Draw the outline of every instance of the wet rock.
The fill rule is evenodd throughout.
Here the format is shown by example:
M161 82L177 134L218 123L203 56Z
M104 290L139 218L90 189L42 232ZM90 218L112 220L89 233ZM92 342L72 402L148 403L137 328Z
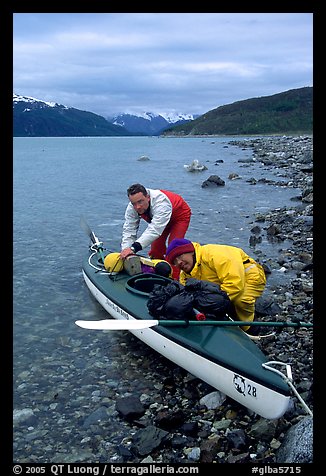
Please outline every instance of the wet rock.
M216 175L212 175L202 183L201 187L203 188L219 186L225 186L225 181L220 178L220 177Z
M177 449L184 448L188 441L187 437L184 435L178 435L171 437L171 444L172 448Z
M283 311L280 305L276 303L273 299L267 296L262 295L256 300L255 309L255 314L259 317L270 316L274 316L279 314Z
M228 177L229 180L234 180L243 178L238 174L236 173L230 173Z
M183 424L186 418L185 413L181 410L177 410L171 411L167 410L163 410L158 412L155 419L155 424L160 428L165 430L169 430L173 429L178 428Z
M148 156L143 155L141 156L136 160L141 161L148 161L150 160Z
M211 438L203 441L200 447L201 453L200 461L204 463L209 463L213 462L217 454L221 447L220 444L220 439L222 439L218 436L214 436Z
M277 420L268 420L264 418L260 418L256 423L252 425L250 432L249 430L249 435L260 440L261 441L270 441L274 437L277 425Z
M128 396L117 400L116 405L116 409L122 417L128 420L133 420L142 417L145 413L145 408L137 397L132 396Z
M243 453L236 455L231 454L231 455L226 458L226 462L229 463L245 463L250 462L250 456L248 452L244 453Z
M256 234L260 234L261 232L261 227L257 225L253 226L255 227L252 227L250 231L252 232L250 233Z
M14 409L13 414L13 424L20 424L31 425L35 424L36 420L36 417L33 410L30 408L25 408L23 409Z
M250 247L254 247L258 244L262 242L262 238L261 236L251 235L249 239L249 243Z
M133 456L133 455L130 449L123 445L119 445L118 448L117 448L120 455L123 459L124 461L131 460Z
M108 420L109 416L107 409L107 407L103 406L101 406L94 411L84 420L83 427L87 428L92 425L95 425L104 420Z
M187 451L186 452L188 461L189 460L194 462L199 461L200 457L200 449L199 447L195 447L193 448L192 448Z
M139 430L132 438L132 450L137 454L143 456L150 454L153 450L159 447L166 441L169 434L166 430L162 430L152 425L144 429Z
M267 235L273 235L271 236L279 235L281 231L279 226L277 224L273 224L269 226L266 231L267 233Z
M247 446L247 438L245 433L244 430L240 429L234 429L229 431L228 432L227 430L226 435L229 445L230 448L240 450L244 450Z
M198 422L194 421L195 422L188 422L182 425L180 429L181 432L185 435L193 436L197 436L198 432Z

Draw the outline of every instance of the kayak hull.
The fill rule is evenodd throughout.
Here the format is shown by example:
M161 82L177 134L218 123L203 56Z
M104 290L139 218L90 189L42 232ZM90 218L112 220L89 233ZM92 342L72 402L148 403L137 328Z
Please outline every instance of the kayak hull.
M129 331L143 342L168 359L249 409L265 418L272 419L280 418L286 411L289 405L290 397L290 389L282 377L261 366L268 361L266 357L243 331L237 327L232 328L207 326L190 326L186 328L157 326L150 328ZM122 272L115 276L111 276L98 268L98 257L94 256L93 261L89 256L83 263L83 275L85 282L91 293L103 308L115 319L133 320L138 319L152 319L147 309L148 292L131 288L137 280ZM139 276L138 282L155 282L155 277Z

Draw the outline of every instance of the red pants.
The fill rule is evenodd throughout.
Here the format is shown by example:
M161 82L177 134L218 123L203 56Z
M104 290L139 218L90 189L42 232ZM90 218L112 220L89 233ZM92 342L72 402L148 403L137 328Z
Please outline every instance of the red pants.
M173 239L184 238L190 222L191 214L189 211L189 216L185 216L184 218L177 221L171 220L164 230L161 236L155 240L152 244L148 255L152 258L161 259L165 259L165 255L167 247L166 242L168 239L168 246ZM178 280L180 271L176 266L172 266L173 271L172 278Z

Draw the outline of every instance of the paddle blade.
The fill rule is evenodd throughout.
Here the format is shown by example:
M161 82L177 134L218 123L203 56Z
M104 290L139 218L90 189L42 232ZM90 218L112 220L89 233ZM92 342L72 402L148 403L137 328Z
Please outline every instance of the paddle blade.
M155 320L123 320L108 319L104 320L94 321L78 320L74 323L80 327L87 329L100 330L133 330L150 328L159 324L159 321Z
M84 217L82 215L80 218L80 225L81 227L89 237L91 239L92 243L96 243L97 242L96 238L94 234L87 223Z

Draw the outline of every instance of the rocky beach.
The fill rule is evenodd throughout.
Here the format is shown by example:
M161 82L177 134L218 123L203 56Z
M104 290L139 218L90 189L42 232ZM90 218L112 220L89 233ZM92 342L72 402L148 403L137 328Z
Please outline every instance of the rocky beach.
M109 341L105 332L87 337L87 345L82 344L79 338L59 337L55 343L45 338L37 344L47 345L49 353L40 369L33 363L17 376L17 392L22 405L14 409L15 452L25 455L19 462L51 463L151 463L174 464L220 463L259 464L284 463L313 463L312 422L313 400L313 332L311 328L292 328L260 327L259 335L252 338L270 360L290 364L292 368L294 391L288 411L279 419L267 420L245 408L158 354L127 332L115 336ZM227 144L250 151L251 157L239 161L246 167L259 163L266 172L273 170L280 180L256 179L254 175L248 180L253 189L258 181L264 181L268 187L286 187L298 189L302 192L294 198L291 206L273 209L252 216L248 230L248 239L257 259L263 264L267 275L267 286L256 307L258 321L290 321L313 322L313 140L311 136L277 136L230 140ZM278 257L272 259L258 249L262 238L278 243ZM33 393L33 402L29 398L29 380L32 376L40 387L51 384L51 391ZM62 437L70 444L64 444L53 436L52 421L62 430ZM286 278L286 286L270 279L274 273L281 273ZM117 363L109 359L108 346L112 354L120 356ZM71 362L59 350L69 350ZM40 424L42 412L50 418ZM80 288L71 299L79 299ZM65 380L73 383L71 387L64 387ZM28 361L29 355L20 356ZM31 335L29 339L34 342L36 338ZM74 422L69 428L68 421Z

